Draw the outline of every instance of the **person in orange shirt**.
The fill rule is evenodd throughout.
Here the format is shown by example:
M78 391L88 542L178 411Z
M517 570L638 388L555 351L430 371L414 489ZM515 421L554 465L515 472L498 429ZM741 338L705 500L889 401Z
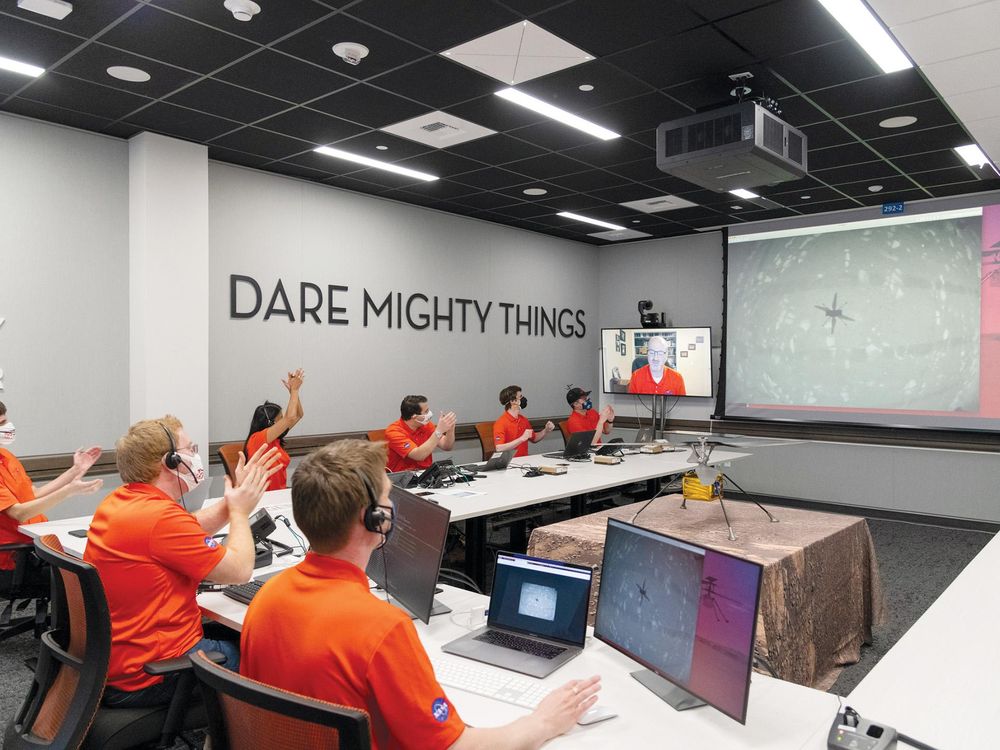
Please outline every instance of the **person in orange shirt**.
M218 583L236 583L248 581L253 573L254 545L248 518L262 496L278 452L260 449L247 464L241 455L236 471L236 487L226 477L224 499L191 514L177 503L207 477L196 445L192 443L177 417L169 416L135 423L116 443L117 468L125 484L100 502L90 526L83 559L96 567L104 586L110 611L112 644L103 704L113 707L132 708L168 704L176 685L175 679L149 675L142 671L145 663L179 657L198 649L219 651L226 656L225 667L238 668L239 652L235 641L208 639L204 636L195 590L203 578ZM223 547L213 535L228 523L230 532Z
M637 394L686 396L684 379L680 373L666 365L668 345L665 339L660 336L652 336L647 343L647 356L648 364L633 372L629 381L628 392Z
M577 432L594 430L595 434L591 445L601 445L601 435L610 434L614 419L614 412L611 404L607 405L598 412L593 410L592 402L589 398L591 391L585 391L578 387L572 387L567 393L566 399L572 410L568 420L568 430L570 434Z
M283 690L367 711L371 718L372 747L376 750L411 748L422 750L535 748L572 727L575 721L596 701L600 677L571 681L551 692L531 714L498 728L475 728L466 726L434 675L433 668L408 615L371 593L365 571L370 557L392 533L394 509L389 497L390 482L384 472L386 449L382 443L346 440L324 446L303 460L292 479L293 519L311 544L304 561L267 582L253 599L244 619L241 640L241 674Z
M408 395L402 400L400 408L400 419L385 428L388 451L386 469L390 472L425 469L433 464L433 451L437 448L447 451L452 450L455 439L456 415L452 412L447 412L442 415L439 425L435 425L431 420L433 416L426 397L422 395Z
M267 491L287 488L287 468L290 463L290 457L284 449L284 439L289 430L297 424L304 416L299 394L304 378L303 370L301 368L293 372L289 372L282 384L290 394L286 408L283 413L278 404L266 401L255 409L243 451L244 456L253 456L261 447L266 445L268 449L277 448L278 470L271 477L267 487Z
M6 448L14 443L17 429L7 415L7 407L0 401L0 544L31 543L31 539L18 531L18 525L47 521L44 513L68 498L77 495L91 494L101 488L104 480L96 479L87 481L83 478L102 453L98 446L74 452L73 466L55 479L36 489L32 484L20 461ZM28 568L24 572L23 586L41 593L49 590L49 571L32 553L28 558ZM13 581L14 555L10 552L0 552L0 589L8 590Z
M529 421L520 412L527 407L527 400L523 395L519 385L509 385L499 392L499 401L506 411L494 424L493 430L495 447L497 452L515 449L515 457L522 457L528 455L527 441L536 443L544 439L556 426L548 420L540 433L534 432Z

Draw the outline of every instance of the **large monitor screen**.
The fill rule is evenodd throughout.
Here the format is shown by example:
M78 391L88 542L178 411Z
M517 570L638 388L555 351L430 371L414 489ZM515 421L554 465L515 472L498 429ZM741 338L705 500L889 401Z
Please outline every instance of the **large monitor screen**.
M726 417L838 422L930 428L1000 430L1000 206L982 207L729 238L727 254L724 413Z
M624 328L602 329L603 389L605 393L628 393L640 395L657 395L711 397L713 393L711 358L711 329L707 327L658 328Z
M392 532L383 548L372 553L366 571L367 575L416 618L428 624L434 604L434 595L445 547L450 520L451 511L394 485L389 496L394 507Z
M594 636L621 651L658 676L741 723L745 722L761 581L763 568L760 564L703 547L611 518L608 519ZM659 693L657 688L636 672L636 678Z

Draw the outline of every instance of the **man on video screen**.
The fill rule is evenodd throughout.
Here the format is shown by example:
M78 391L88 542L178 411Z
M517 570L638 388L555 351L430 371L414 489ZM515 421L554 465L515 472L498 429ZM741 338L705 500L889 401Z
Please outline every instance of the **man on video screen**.
M647 346L647 356L648 364L633 372L628 387L628 393L655 395L668 395L681 396L686 395L684 380L680 373L666 365L668 353L668 343L662 336L654 336L649 339Z

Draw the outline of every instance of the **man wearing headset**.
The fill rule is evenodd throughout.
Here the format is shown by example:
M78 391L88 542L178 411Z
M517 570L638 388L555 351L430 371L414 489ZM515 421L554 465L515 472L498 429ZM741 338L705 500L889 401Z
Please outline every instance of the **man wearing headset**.
M499 401L506 411L494 424L493 428L495 451L499 452L514 449L516 458L528 455L527 442L537 443L545 438L556 427L551 421L547 421L542 432L535 433L526 417L520 412L527 407L527 400L523 395L519 385L509 385L499 392Z
M178 418L168 415L160 419L136 422L116 444L117 468L125 484L107 496L97 508L89 530L84 560L97 568L106 592L110 612L112 642L104 704L113 707L146 707L169 703L175 687L174 680L144 673L145 663L182 656L198 648L222 652L226 656L225 667L238 668L239 654L235 641L205 639L195 597L198 584L204 579L220 583L237 583L249 580L253 572L254 546L248 519L263 494L270 473L274 468L277 450L259 450L245 466L242 454L236 472L236 487L226 478L224 500L191 513L177 503L207 477L201 458ZM228 523L230 528L225 547L212 536Z
M303 562L274 578L255 596L245 616L241 639L241 674L283 690L367 711L371 717L372 748L411 748L423 750L494 748L535 748L567 730L596 700L599 677L572 681L552 691L532 714L499 728L467 728L436 679L432 667L409 616L371 593L365 571L369 558L391 535L394 509L389 498L390 483L384 472L386 449L383 444L346 439L321 448L302 461L291 481L294 520L310 542L310 550Z

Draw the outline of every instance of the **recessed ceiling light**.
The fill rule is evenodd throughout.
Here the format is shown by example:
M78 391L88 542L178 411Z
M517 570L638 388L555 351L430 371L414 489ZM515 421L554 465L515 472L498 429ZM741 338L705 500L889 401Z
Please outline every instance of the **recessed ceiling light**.
M378 145L377 144L376 149L382 151L388 150L389 147L385 145Z
M879 184L874 184L876 185L872 185L868 186L868 190L871 192L875 193L879 192L883 190L883 186Z
M18 0L17 5L21 9L37 13L58 20L64 19L73 9L73 5L69 2L62 0Z
M910 61L872 12L862 0L818 0L886 74L914 67Z
M569 212L561 212L556 215L565 218L591 224L604 228L614 230L624 230L624 227L599 220L583 216Z
M909 126L917 122L917 118L914 116L899 116L885 119L878 123L881 128L891 129L900 128Z
M547 194L548 190L541 188L529 188L523 190L523 194L534 196L539 196Z
M990 161L979 146L975 144L965 145L954 149L959 156L964 160L966 164L970 166L981 167Z
M500 97L562 123L580 130L603 140L608 140L619 138L620 134L616 133L580 117L535 98L513 88L508 88L494 93Z
M593 91L595 87L593 85L589 84L583 84L578 87L580 91L587 92Z
M808 200L811 199L811 195L802 195L801 194L800 199L804 200Z
M734 210L743 210L743 207L738 205L733 205L731 208Z
M126 66L110 66L107 70L108 75L120 80L140 83L149 81L152 77L147 72L137 68Z
M44 73L44 68L39 67L4 57L0 57L0 69L32 77L37 77Z
M639 221L641 220L632 220L632 222L630 223L637 224L642 223Z
M365 165L371 167L427 181L434 181L440 178L436 176L388 163L329 147L319 147L313 150L321 154Z
M260 6L251 0L224 0L224 7L231 12L236 21L247 22L251 21L253 17L261 12Z
M744 199L756 199L760 197L760 196L748 190L742 189L737 189L733 190L728 191L737 197Z

